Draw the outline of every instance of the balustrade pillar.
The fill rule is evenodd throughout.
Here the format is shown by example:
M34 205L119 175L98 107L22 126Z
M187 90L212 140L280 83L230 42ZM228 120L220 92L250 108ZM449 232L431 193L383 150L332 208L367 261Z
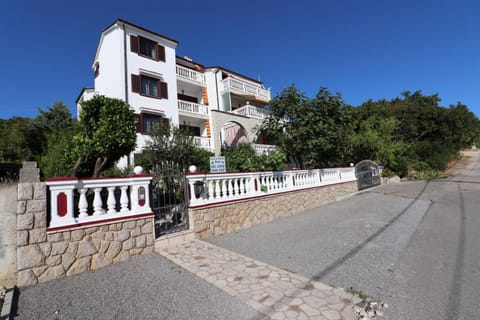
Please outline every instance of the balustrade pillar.
M99 215L103 213L102 207L102 203L101 194L102 188L94 188L94 197L93 206L94 210L93 215Z
M108 190L107 207L107 213L109 214L116 213L116 201L114 193L115 189L115 187L108 187L107 190Z
M120 212L122 213L127 212L129 211L128 204L128 198L127 194L128 186L122 186L120 187L121 191L120 203L121 207Z
M214 182L215 188L215 192L214 199L220 199L221 195L220 194L221 191L219 179L216 179Z
M207 195L207 199L213 199L213 195L215 194L215 188L213 186L213 181L211 180L208 181L208 186L207 191L208 191Z
M88 209L88 204L86 196L87 189L83 188L79 190L79 194L80 194L78 206L79 210L79 216L80 218L87 217L88 215L87 211Z
M237 179L239 178L233 180L234 184L234 193L235 197L239 197L240 195L240 191L241 179Z

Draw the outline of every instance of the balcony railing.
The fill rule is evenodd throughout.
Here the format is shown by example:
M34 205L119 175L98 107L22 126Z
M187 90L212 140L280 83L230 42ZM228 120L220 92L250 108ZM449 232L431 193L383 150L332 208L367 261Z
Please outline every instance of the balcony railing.
M356 181L355 170L354 166L345 168L326 169L306 170L296 170L272 172L232 173L191 175L187 176L190 193L190 207L194 207L258 197L275 194L341 183Z
M82 225L93 224L124 219L137 216L142 216L152 214L149 197L149 183L153 176L147 175L138 175L123 178L93 179L59 178L55 178L45 181L50 191L50 218L49 229L76 227Z
M251 117L251 118L264 119L268 117L268 116L271 112L268 110L250 105L246 105L237 109L233 110L233 113L244 116Z
M206 149L210 149L211 147L211 139L207 137L204 137L194 136L194 144L198 147L204 148Z
M208 116L208 106L203 105L201 104L189 102L181 100L178 100L178 105L179 111L200 115Z
M237 92L241 94L254 95L258 99L262 101L269 102L271 98L270 90L255 86L247 82L243 81L229 77L221 81L223 85L223 90L229 90Z
M278 150L277 146L274 145L258 144L253 144L253 147L257 155L269 154Z
M178 77L184 79L196 82L200 84L201 85L205 85L206 81L205 76L204 74L191 69L187 68L177 65L176 68L176 73Z

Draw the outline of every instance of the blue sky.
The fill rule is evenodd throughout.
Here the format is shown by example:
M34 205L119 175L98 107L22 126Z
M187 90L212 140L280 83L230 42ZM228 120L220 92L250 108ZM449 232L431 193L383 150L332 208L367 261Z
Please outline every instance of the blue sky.
M2 75L0 79L0 118L6 119L15 116L34 117L39 107L44 109L60 99L76 113L75 101L82 88L93 86L93 72L90 68L101 31L115 20L121 18L179 41L177 56L187 55L206 66L219 65L264 82L274 95L293 83L309 97L313 97L321 86L342 94L346 103L357 105L368 100L389 99L399 96L401 92L421 90L425 94L439 94L443 106L462 102L480 117L480 2L476 0L333 0L221 1L213 0L195 1L177 0L173 1L151 0L125 1L3 0L0 4L0 29L2 33L0 56Z

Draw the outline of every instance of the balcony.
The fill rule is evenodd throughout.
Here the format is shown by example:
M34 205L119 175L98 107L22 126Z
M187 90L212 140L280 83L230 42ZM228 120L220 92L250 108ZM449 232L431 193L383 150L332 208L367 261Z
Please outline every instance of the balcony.
M204 86L206 85L206 81L205 76L204 74L191 69L187 68L177 65L176 68L176 74L178 79L185 80L189 82Z
M245 106L239 108L232 111L235 114L248 117L253 118L261 119L262 120L268 117L268 116L271 112L268 110L261 108L249 105L245 105Z
M179 111L193 115L198 115L204 117L202 118L208 117L208 106L203 105L201 104L189 102L188 101L178 100L178 107Z
M207 137L204 137L194 136L194 144L198 147L206 149L211 149L211 139Z
M271 94L269 89L263 89L265 88L255 86L251 83L230 77L223 80L222 79L223 91L228 91L243 95L250 95L254 96L257 100L265 102L269 102L271 98Z
M253 144L253 147L257 155L267 155L274 152L278 150L278 147L274 145L260 144Z

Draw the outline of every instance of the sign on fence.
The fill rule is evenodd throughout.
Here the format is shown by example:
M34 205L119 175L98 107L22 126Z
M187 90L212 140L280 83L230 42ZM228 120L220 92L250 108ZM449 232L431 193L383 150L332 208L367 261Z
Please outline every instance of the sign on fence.
M226 168L225 157L221 156L219 157L210 157L210 172L213 173L222 173L226 172Z

